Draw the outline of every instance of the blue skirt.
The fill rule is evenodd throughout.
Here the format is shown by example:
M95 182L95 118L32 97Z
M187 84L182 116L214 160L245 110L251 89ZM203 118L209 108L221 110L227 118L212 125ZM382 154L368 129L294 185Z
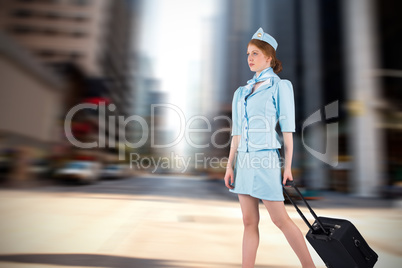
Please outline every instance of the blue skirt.
M259 199L273 201L284 201L281 170L282 163L280 160L278 149L266 149L268 150L263 150L251 152L237 152L237 157L234 172L235 177L234 188L229 190L230 191L237 194L245 194Z

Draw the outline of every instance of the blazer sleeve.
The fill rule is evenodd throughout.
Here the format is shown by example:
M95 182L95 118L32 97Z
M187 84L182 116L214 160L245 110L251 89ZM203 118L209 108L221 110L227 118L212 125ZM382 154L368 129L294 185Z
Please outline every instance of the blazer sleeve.
M278 82L277 92L274 95L279 124L282 132L295 132L295 110L294 97L293 86L289 80L282 80Z
M232 136L237 135L241 135L241 114L240 116L241 111L241 107L239 107L239 89L237 89L234 94L232 102L232 132L231 134Z

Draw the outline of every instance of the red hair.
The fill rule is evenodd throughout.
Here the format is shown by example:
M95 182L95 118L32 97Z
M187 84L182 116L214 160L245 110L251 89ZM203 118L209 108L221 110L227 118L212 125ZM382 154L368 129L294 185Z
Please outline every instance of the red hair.
M282 71L282 65L281 61L276 58L276 52L274 48L271 45L264 41L262 41L258 39L251 39L248 45L253 45L260 49L263 53L264 55L268 57L272 57L271 66L276 74Z

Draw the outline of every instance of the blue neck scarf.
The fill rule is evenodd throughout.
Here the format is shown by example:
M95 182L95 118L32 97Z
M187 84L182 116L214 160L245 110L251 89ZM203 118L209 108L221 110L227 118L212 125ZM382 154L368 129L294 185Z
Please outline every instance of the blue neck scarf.
M247 94L250 92L256 83L265 81L273 77L277 77L277 76L273 71L272 67L267 67L269 68L264 69L258 76L255 74L252 79L248 80L246 86L243 86L246 88Z

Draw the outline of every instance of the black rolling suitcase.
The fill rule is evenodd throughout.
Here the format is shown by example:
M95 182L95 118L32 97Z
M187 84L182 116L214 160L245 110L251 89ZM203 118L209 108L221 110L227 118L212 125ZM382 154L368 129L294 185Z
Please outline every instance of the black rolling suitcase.
M292 186L304 202L315 219L315 221L312 226L305 217L284 187L284 192L302 218L309 227L310 229L306 235L306 238L324 262L327 267L332 268L373 268L376 262L377 262L378 256L369 246L356 228L350 221L343 219L330 218L317 216L306 201L292 180L287 182L286 186Z

